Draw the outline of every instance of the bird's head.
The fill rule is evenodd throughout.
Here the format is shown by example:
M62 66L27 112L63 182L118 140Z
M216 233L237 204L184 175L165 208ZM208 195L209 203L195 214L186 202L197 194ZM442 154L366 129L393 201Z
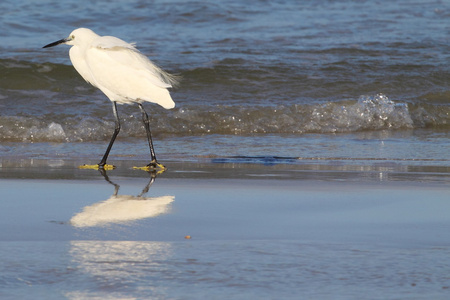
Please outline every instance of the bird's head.
M65 44L73 46L76 45L82 45L83 43L87 43L99 36L91 30L86 28L79 28L73 31L72 31L68 37L49 44L44 46L43 48L47 48L56 46L61 44Z

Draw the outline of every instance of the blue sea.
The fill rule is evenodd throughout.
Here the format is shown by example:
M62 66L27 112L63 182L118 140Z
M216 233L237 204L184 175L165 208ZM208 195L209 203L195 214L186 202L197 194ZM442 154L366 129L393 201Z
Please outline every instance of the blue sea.
M182 76L181 84L170 92L177 106L170 111L153 104L147 104L158 158L181 160L199 156L279 156L320 158L337 157L373 159L430 159L449 166L450 92L450 45L449 29L450 3L442 1L314 1L152 1L6 1L1 2L0 89L0 157L15 156L42 158L71 158L85 156L95 161L101 157L113 132L114 122L110 101L100 91L86 83L70 64L67 45L42 50L43 45L68 36L74 28L89 27L101 35L112 35L137 44L139 50L168 72ZM110 156L146 158L148 154L138 106L119 106L123 128Z
M169 174L161 186L175 193L181 209L174 215L145 223L149 226L188 226L175 217L182 216L189 221L189 213L203 217L217 214L216 207L209 199L221 198L224 210L230 209L226 201L238 198L228 220L210 218L222 231L195 244L140 232L137 238L123 238L120 231L100 238L63 227L55 243L47 243L46 229L69 220L72 212L93 204L67 202L58 209L67 210L66 221L50 216L42 228L43 236L28 236L25 241L0 234L0 299L31 299L28 290L47 299L300 299L349 299L448 299L449 289L448 206L450 179L450 2L445 0L338 1L330 0L304 1L284 0L222 1L70 0L66 1L2 0L0 6L0 186L22 189L7 180L34 177L23 170L39 163L59 171L42 176L77 179L77 174L66 175L68 162L99 163L114 130L114 119L111 103L103 93L84 81L71 65L66 45L43 49L44 45L66 37L76 28L88 27L100 35L111 35L136 44L139 50L167 72L180 76L180 84L170 91L177 106L169 111L155 104L146 103L157 159L166 165L193 167ZM269 239L239 232L240 226L228 238L224 223L245 222L244 211L263 227L267 220L251 214L259 209L264 217L278 211L277 202L289 212L298 195L309 187L302 180L313 179L327 184L331 181L364 182L371 186L361 192L367 202L353 202L344 209L329 198L349 191L317 188L309 197L301 222L293 215L279 215L274 228L266 227ZM239 195L232 184L201 193L194 181L178 189L169 179L193 176L223 178L195 164L201 162L224 168L225 181L238 177L272 176L302 182L299 186L286 188L287 198L277 199L269 188L253 187ZM123 126L107 162L120 166L150 159L146 137L138 105L119 105L118 112ZM85 190L89 181L63 187L47 182L31 186L39 191L80 191L80 199L91 199L99 189ZM330 232L318 227L312 215L327 223L328 205L344 214L332 215L339 226ZM0 228L5 234L12 223L18 233L24 224L14 223L13 213L1 212ZM21 201L30 201L26 211L32 224L33 212L48 213L23 190ZM409 197L415 201L394 207L405 218L399 221L390 215L392 205L378 199L397 201ZM275 228L290 233L289 221L299 226L305 235L288 234L273 244ZM424 225L418 246L414 236L403 236L405 229ZM383 184L412 181L410 188L390 186L388 195L383 194ZM378 217L387 216L398 232L368 212L379 206ZM345 223L361 210L367 212L368 219ZM388 246L377 243L380 231L391 238ZM378 225L373 235L365 236L362 226ZM47 206L58 207L60 198L43 198ZM251 167L272 168L268 174L252 173ZM15 202L0 201L4 207L23 209ZM317 199L327 199L326 209L315 205ZM95 172L105 186L111 195L113 187ZM324 240L315 241L313 233L323 234ZM132 179L121 179L138 191ZM199 231L208 229L192 221ZM413 186L431 184L422 190ZM348 237L352 246L339 238ZM428 207L428 199L438 202ZM407 242L395 241L399 235ZM356 238L346 236L348 229Z

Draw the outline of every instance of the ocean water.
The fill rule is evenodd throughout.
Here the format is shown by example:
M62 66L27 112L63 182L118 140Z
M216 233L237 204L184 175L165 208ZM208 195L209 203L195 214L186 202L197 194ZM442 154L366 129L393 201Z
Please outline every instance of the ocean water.
M450 57L449 28L450 4L446 1L392 1L385 3L374 1L256 1L246 4L241 1L112 1L7 1L0 3L2 27L0 53L0 155L9 156L74 158L90 153L94 160L99 159L111 136L114 124L110 101L99 91L86 83L74 70L68 57L68 45L42 50L44 45L67 36L76 27L89 27L101 35L113 35L137 44L138 49L166 70L182 77L181 85L171 91L176 108L168 111L153 104L145 105L150 113L157 154L167 159L184 159L195 156L236 155L310 157L342 157L344 153L328 151L316 146L317 138L332 149L341 147L333 141L356 144L361 151L351 151L355 158L380 158L369 154L374 145L394 141L403 145L392 157L398 159L436 159L448 163L450 96ZM146 157L145 134L137 106L119 106L123 127L111 156ZM402 150L419 148L417 155Z
M169 1L119 0L19 1L5 0L0 2L0 177L0 229L0 298L5 299L221 299L448 299L450 284L448 197L450 178L450 3L446 1L292 1ZM43 50L42 46L65 37L77 27L89 27L101 35L113 35L133 43L162 68L182 77L180 85L171 91L176 107L170 111L149 103L145 105L150 116L156 154L170 169L150 189L149 195L166 197L158 216L123 224L82 228L69 221L78 214L103 207L128 194L140 195L147 183L146 172L129 174L130 165L149 158L138 106L118 106L123 127L108 160L118 166L107 183L96 171L87 174L73 166L81 162L98 163L113 132L114 120L109 99L84 81L71 66L66 45ZM118 194L111 182L122 185ZM193 234L192 240L183 240L186 234Z

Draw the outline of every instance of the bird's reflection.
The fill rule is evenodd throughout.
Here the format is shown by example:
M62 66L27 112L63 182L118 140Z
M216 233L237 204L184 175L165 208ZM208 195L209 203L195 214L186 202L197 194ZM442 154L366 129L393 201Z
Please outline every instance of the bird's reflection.
M112 181L103 169L101 172L107 182L114 186L114 194L106 200L84 207L82 212L75 214L70 220L70 224L75 227L89 227L104 226L115 223L124 223L141 219L154 217L169 212L170 208L169 204L173 202L175 197L173 196L144 197L154 182L157 174L153 172L148 183L139 195L135 196L131 195L118 195L120 186Z
M69 253L72 262L76 267L77 272L83 272L91 285L91 288L86 288L78 290L72 290L64 295L68 299L137 299L129 295L133 293L140 295L139 299L155 299L155 295L159 295L158 299L168 299L166 287L158 285L158 280L155 280L157 274L163 277L170 273L170 261L174 253L173 245L169 242L135 241L71 241ZM139 284L139 289L135 289L136 284Z

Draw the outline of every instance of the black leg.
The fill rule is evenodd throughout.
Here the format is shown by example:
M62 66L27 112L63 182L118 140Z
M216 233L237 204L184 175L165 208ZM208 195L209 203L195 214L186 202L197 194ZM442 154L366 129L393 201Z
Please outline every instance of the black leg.
M151 176L150 180L143 190L142 190L141 194L140 194L136 197L142 197L147 193L154 182L156 178L156 171L152 171L150 174Z
M99 170L101 174L108 183L112 184L115 188L114 194L112 195L117 196L120 186L119 185L115 183L110 180L108 175L107 174L105 169L103 168L99 168Z
M115 101L113 101L113 113L115 117L115 129L112 137L105 153L101 161L98 165L101 169L102 168L105 166L106 162L107 159L113 144L119 132L121 127L119 118L117 110L117 105Z
M140 109L142 113L143 123L144 121L144 126L146 130L149 147L150 148L151 162L149 165L149 166L154 164L154 167L156 167L157 162L155 153L152 140L150 128L148 115L144 109L145 108L141 105L143 104L138 103Z

